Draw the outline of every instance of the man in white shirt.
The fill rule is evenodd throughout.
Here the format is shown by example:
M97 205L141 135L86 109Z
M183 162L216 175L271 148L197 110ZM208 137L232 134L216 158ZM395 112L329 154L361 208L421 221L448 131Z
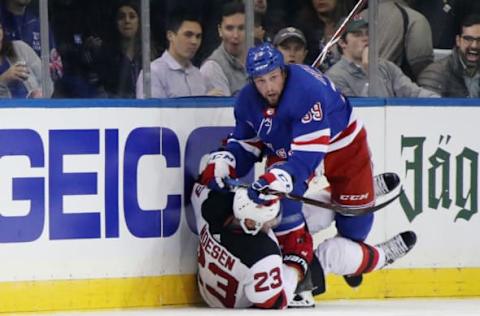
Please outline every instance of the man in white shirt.
M193 65L191 61L199 49L202 39L202 30L201 23L195 15L182 11L176 11L170 16L167 25L167 38L169 42L169 46L162 56L151 63L151 89L152 97L157 98L166 98L190 96L213 95L221 95L200 72L198 68ZM137 98L143 98L143 71L141 71L137 80L136 93Z

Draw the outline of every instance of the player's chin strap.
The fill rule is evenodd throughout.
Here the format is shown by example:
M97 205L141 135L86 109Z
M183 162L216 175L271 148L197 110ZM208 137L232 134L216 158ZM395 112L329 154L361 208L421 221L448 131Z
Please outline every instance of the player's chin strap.
M326 202L313 199L289 193L285 193L267 189L261 193L275 195L292 200L298 201L307 204L324 208L329 209L338 213L345 216L358 216L372 213L377 211L385 207L390 204L398 198L403 192L403 188L401 186L397 194L385 201L377 205L364 207L348 207ZM250 186L248 184L244 183L237 179L225 178L224 180L225 184L233 190L238 187L248 188Z

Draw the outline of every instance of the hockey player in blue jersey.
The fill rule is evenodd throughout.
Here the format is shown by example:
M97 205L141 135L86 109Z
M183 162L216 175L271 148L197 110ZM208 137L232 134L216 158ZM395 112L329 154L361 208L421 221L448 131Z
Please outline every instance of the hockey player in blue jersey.
M375 198L371 161L366 131L361 123L352 112L352 106L325 76L313 68L303 65L285 65L282 55L278 50L269 44L263 44L249 50L247 57L246 66L250 81L240 92L235 103L235 127L224 149L210 154L208 164L201 176L202 183L219 190L226 190L223 179L229 177L240 177L246 174L256 162L267 156L267 172L258 178L248 190L249 197L258 204L268 204L275 196L262 194L262 190L268 189L300 195L304 194L312 177L323 166L323 173L330 185L332 202L345 206L360 207L373 205ZM308 232L306 228L301 203L283 198L283 216L280 225L274 229L281 245L286 234L296 234L300 243L309 238L303 238ZM373 214L351 217L347 217L337 214L334 219L339 235L360 243L364 241L370 231L373 221ZM299 253L296 262L300 271L306 273L310 256ZM357 271L359 275L365 271Z

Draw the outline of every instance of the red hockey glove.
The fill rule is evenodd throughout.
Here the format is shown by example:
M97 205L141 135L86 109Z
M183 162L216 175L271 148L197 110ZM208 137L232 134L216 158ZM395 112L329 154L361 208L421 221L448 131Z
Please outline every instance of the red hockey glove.
M225 191L229 189L226 186L223 181L223 179L231 177L236 177L236 170L235 172L236 162L235 157L230 152L226 151L218 151L210 154L208 162L206 167L201 175L200 184L207 185L210 189L220 191Z
M308 271L308 267L312 261L313 257L313 240L311 235L304 227L297 230L290 232L285 235L277 236L279 242L282 249L283 257L283 262L288 265L292 266L299 270L302 275L302 280Z
M293 183L292 178L289 173L281 169L277 168L273 168L268 172L259 177L257 181L253 182L248 190L248 195L251 200L258 204L264 204L268 205L274 200L278 199L278 197L274 195L261 193L263 191L269 189L285 193L290 193L293 189Z

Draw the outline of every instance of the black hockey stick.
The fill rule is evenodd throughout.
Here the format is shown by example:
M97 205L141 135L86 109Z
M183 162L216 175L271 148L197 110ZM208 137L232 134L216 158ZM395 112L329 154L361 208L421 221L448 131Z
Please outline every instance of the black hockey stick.
M298 195L280 192L266 189L261 193L265 194L269 194L301 202L307 204L324 208L329 209L343 215L348 216L356 216L368 214L375 212L385 207L391 203L399 197L403 191L402 187L397 194L389 199L380 204L369 207L347 207L317 200ZM230 187L233 188L237 187L246 188L250 187L250 185L243 183L236 179L226 178L228 179L224 179L225 184Z

